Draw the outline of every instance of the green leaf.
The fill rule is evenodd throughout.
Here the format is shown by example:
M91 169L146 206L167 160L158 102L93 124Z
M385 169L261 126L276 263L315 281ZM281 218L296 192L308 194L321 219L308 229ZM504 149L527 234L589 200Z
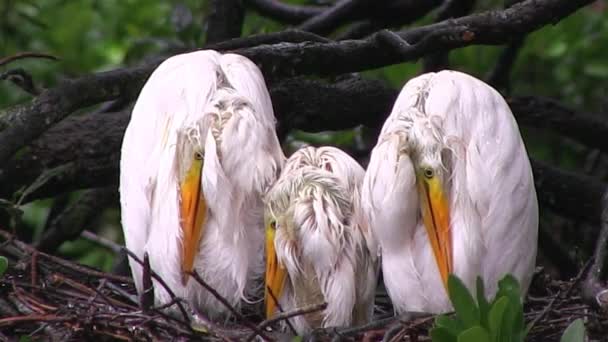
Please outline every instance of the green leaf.
M506 338L510 331L510 327L506 327L503 330L503 320L505 312L509 304L509 299L506 297L500 297L492 306L490 310L488 319L489 323L489 328L491 336L493 341L510 340L510 338Z
M295 336L292 338L292 342L302 342L303 340L302 336Z
M487 331L483 327L479 326L475 326L466 330L459 335L457 341L460 342L491 342L490 336Z
M447 329L439 327L435 327L430 330L430 335L432 342L457 342L456 336L451 334Z
M507 297L509 301L509 304L504 314L503 331L508 330L511 336L521 336L521 340L525 336L524 325L523 306L521 302L521 295L519 283L512 275L507 275L498 282L499 289L495 298L493 304L501 297ZM520 340L519 338L514 340Z
M2 277L8 268L8 261L6 257L2 256L0 256L0 277Z
M480 318L482 326L489 329L488 320L488 313L490 309L490 305L487 300L485 296L485 290L484 283L482 278L478 276L476 282L476 295L480 313Z
M566 329L559 342L584 342L585 338L585 329L583 321L579 318L572 322Z
M443 328L449 332L449 333L455 337L466 328L464 326L459 320L454 320L444 315L438 315L435 319L435 325L438 327Z
M448 279L448 288L449 296L456 312L457 317L468 327L474 326L480 323L480 315L479 310L472 296L460 279L453 275L450 275Z

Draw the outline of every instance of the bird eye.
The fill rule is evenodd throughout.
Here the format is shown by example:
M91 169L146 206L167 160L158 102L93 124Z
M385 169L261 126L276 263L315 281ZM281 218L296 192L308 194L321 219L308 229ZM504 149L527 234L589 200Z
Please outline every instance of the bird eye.
M276 221L272 221L270 224L271 228L274 230L276 230Z
M423 172L425 177L425 178L430 179L434 177L434 173L433 169L429 168L424 168Z
M203 154L200 152L195 152L194 158L197 160L202 160L203 158Z

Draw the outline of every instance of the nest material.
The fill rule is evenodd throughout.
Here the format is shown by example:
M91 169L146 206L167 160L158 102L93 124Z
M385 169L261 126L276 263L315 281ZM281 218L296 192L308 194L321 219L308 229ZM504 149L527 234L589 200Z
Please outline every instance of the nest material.
M9 258L9 269L0 280L0 340L11 340L23 336L30 336L32 340L66 341L73 340L138 340L147 341L170 340L242 340L253 339L256 335L252 327L262 328L264 336L281 341L286 335L264 329L271 322L261 322L261 316L251 314L234 321L226 323L215 323L207 322L205 332L193 330L188 318L178 314L168 315L162 308L152 308L142 311L132 281L128 278L102 272L36 251L30 246L16 240L9 240L0 245L0 254ZM541 272L535 276L525 307L526 322L534 322L534 326L528 337L528 341L557 341L569 324L577 318L583 318L590 338L602 340L608 335L608 316L583 302L577 285L579 277L570 281L558 281ZM433 316L409 315L379 319L363 327L336 329L320 329L313 332L315 340L330 340L339 336L343 340L386 341L428 341L428 330L433 324ZM387 315L392 309L386 294L379 291L377 300L378 316Z

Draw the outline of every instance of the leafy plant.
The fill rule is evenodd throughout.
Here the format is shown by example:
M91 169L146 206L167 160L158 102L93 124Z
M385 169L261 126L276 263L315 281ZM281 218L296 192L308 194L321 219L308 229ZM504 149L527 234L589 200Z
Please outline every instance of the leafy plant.
M483 280L478 277L476 283L476 298L471 294L461 280L452 274L448 279L448 294L455 311L454 319L442 314L435 318L435 326L431 329L430 334L433 342L523 342L531 326L525 327L520 287L518 281L511 275L506 276L498 282L498 290L493 300L488 302L485 296ZM568 327L562 337L561 342L584 342L584 326L582 321L577 320Z

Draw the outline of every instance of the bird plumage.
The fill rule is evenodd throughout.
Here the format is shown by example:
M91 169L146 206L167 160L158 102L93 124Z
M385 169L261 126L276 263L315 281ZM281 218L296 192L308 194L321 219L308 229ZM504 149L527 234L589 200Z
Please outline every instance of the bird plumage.
M135 105L123 142L120 169L120 193L123 228L127 247L141 258L144 252L148 252L152 269L161 276L177 296L187 299L194 307L213 315L225 313L226 309L195 281L183 277L185 243L191 243L194 257L192 268L234 306L254 292L252 280L263 275L263 204L261 196L277 178L285 158L275 133L275 120L271 102L262 74L254 63L242 56L206 50L174 56L162 63L152 74L144 86ZM131 259L130 264L137 290L142 293L141 266ZM155 282L156 302L165 303L170 301L168 293ZM191 234L184 229L185 212L193 213L192 225L196 232ZM189 174L196 163L200 163L200 173ZM184 202L189 197L200 213ZM186 184L194 195L186 197ZM191 186L186 182L191 175L194 180Z
M373 149L362 189L362 205L380 246L385 285L397 311L445 312L451 309L440 273L436 255L445 255L444 250L452 250L445 258L450 271L461 278L469 289L474 289L476 276L482 276L486 285L486 294L495 294L497 281L510 272L520 281L524 294L530 283L536 259L538 224L538 207L530 163L515 120L508 106L500 94L486 84L468 75L453 70L422 75L409 81L402 89ZM439 245L436 252L431 247L428 225L440 226L437 219L449 222L447 245ZM430 220L425 227L425 209ZM432 207L427 203L441 203Z
M359 193L364 174L362 167L352 158L338 149L331 147L306 147L295 152L287 161L281 175L266 197L266 219L274 226L273 243L277 261L286 269L286 283L279 297L280 307L287 311L309 304L327 303L327 308L321 312L294 318L292 323L300 333L316 327L341 326L364 323L371 318L377 277L377 262L375 242L369 238L369 229L359 212Z

